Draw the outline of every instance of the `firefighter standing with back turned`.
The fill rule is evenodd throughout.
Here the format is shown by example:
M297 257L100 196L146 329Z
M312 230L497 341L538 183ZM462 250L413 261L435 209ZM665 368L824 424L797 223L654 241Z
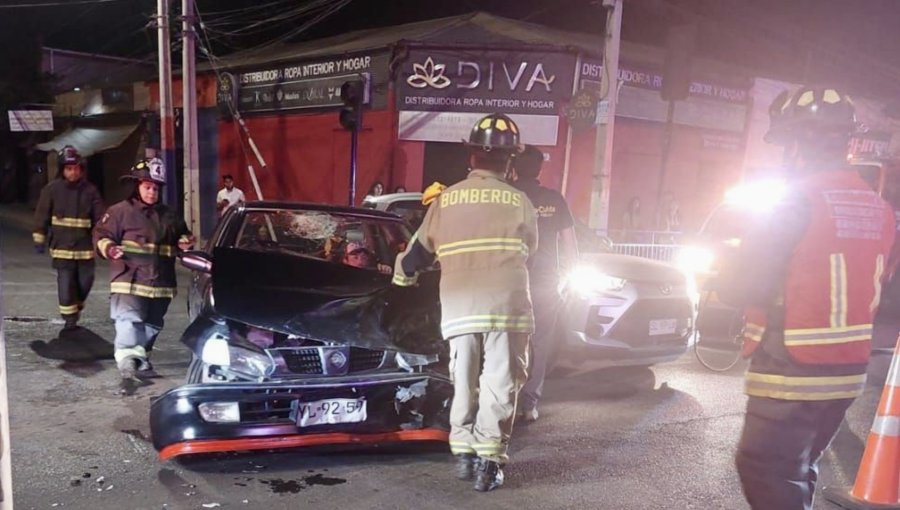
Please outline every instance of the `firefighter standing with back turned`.
M737 449L736 464L746 499L754 510L808 510L812 508L820 457L835 436L849 406L864 391L874 312L878 307L881 283L894 235L894 220L890 207L846 164L847 145L856 125L853 104L846 95L832 88L802 87L791 93L784 92L770 107L771 127L765 140L785 146L786 156L794 160L787 193L772 212L750 227L734 259L725 262L716 289L724 302L745 308L744 354L752 357L745 381L745 392L749 396L742 435Z
M429 267L436 256L441 266L440 294L443 337L450 342L450 370L454 385L454 394L450 415L450 448L457 457L457 477L463 480L475 479L474 488L479 491L493 490L503 484L502 466L507 460L507 448L515 417L517 394L526 380L529 335L534 331L534 323L526 260L537 245L536 213L524 193L507 184L511 161L519 145L518 126L505 115L493 114L478 120L467 143L471 170L465 180L445 189L429 208L421 226L396 262L393 283L403 286L415 284L417 272Z
M123 179L131 182L133 189L130 197L112 206L94 230L94 242L97 252L110 261L110 295L111 317L115 322L116 333L114 354L122 379L145 378L154 375L149 359L155 341L164 325L164 316L176 291L175 257L178 250L186 250L192 247L194 240L183 220L172 210L159 202L161 186L165 184L165 174L160 160L138 162Z
M48 244L53 266L57 271L59 310L65 322L64 331L74 330L93 284L95 271L94 253L91 241L91 228L104 216L105 206L97 188L85 179L82 159L74 147L66 146L58 155L59 172L56 179L45 186L41 192L35 215L35 228L32 235L37 253L44 253L45 244Z

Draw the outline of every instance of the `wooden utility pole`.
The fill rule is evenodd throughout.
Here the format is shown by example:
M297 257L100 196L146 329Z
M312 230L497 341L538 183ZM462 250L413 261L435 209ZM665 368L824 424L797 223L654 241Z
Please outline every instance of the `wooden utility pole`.
M608 9L604 46L604 73L600 90L605 91L605 97L600 99L608 102L606 123L596 125L595 150L595 162L593 170L589 220L589 227L607 232L609 225L609 209L614 131L618 93L618 73L623 0L604 0L603 5Z
M182 6L183 70L182 74L183 90L183 113L182 120L183 124L184 176L184 217L189 229L200 239L199 191L199 158L198 143L196 77L195 60L195 34L193 26L194 14L194 0L182 0Z
M165 191L165 202L172 207L178 207L179 198L177 192L178 188L175 184L175 142L172 77L169 13L169 0L157 0L158 4L157 24L158 32L158 53L160 101L159 105L160 125L160 155L163 161L167 174L168 185Z

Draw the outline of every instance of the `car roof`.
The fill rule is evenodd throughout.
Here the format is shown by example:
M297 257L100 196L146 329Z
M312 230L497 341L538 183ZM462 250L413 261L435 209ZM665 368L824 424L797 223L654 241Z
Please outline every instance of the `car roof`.
M244 211L260 211L276 209L295 211L318 211L343 214L374 217L396 221L399 218L393 214L372 209L328 204L300 202L286 201L251 201L243 204L241 207Z
M413 201L420 201L422 197L422 192L403 192L401 193L393 193L376 196L368 196L364 198L366 202L377 204L384 203L392 203L398 201L404 201L408 200Z

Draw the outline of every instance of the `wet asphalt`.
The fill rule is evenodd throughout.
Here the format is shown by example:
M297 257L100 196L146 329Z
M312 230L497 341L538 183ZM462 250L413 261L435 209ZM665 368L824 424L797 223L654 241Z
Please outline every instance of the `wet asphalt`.
M14 496L16 509L285 509L289 508L444 509L559 509L582 508L619 509L746 509L732 461L746 399L742 394L742 365L722 374L705 370L688 352L679 361L647 369L612 369L582 373L556 374L547 384L539 422L515 428L505 486L490 494L475 493L468 483L455 480L446 444L407 445L361 449L323 448L249 454L227 454L160 462L149 440L148 410L152 400L183 381L190 355L177 340L187 324L185 285L190 281L186 272L178 274L182 290L173 303L154 353L154 363L161 376L149 385L122 389L111 357L113 328L108 316L107 266L100 262L79 335L59 339L55 277L48 258L34 254L26 228L0 218L0 272L3 325L8 353ZM873 360L867 393L854 404L837 439L823 460L820 486L852 484L890 359L881 355ZM57 352L60 344L75 361L53 360L43 356ZM815 509L838 508L818 496Z

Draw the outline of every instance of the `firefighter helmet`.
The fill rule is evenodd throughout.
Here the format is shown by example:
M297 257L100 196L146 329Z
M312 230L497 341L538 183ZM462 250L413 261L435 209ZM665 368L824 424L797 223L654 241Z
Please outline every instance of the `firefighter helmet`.
M132 167L128 174L122 176L121 180L131 180L139 182L144 181L149 181L161 185L166 184L166 174L163 162L158 157L140 161Z
M803 86L793 91L784 90L769 106L770 128L764 137L767 142L782 145L788 145L803 133L843 134L852 135L859 127L855 117L855 109L851 98L835 88Z
M83 161L81 156L78 152L76 148L70 145L67 145L59 151L57 159L60 172L65 166L76 165L82 166Z
M491 114L480 119L475 125L471 131L468 141L463 142L471 148L485 151L500 150L512 152L519 150L520 138L519 129L515 122L505 115L501 114Z

